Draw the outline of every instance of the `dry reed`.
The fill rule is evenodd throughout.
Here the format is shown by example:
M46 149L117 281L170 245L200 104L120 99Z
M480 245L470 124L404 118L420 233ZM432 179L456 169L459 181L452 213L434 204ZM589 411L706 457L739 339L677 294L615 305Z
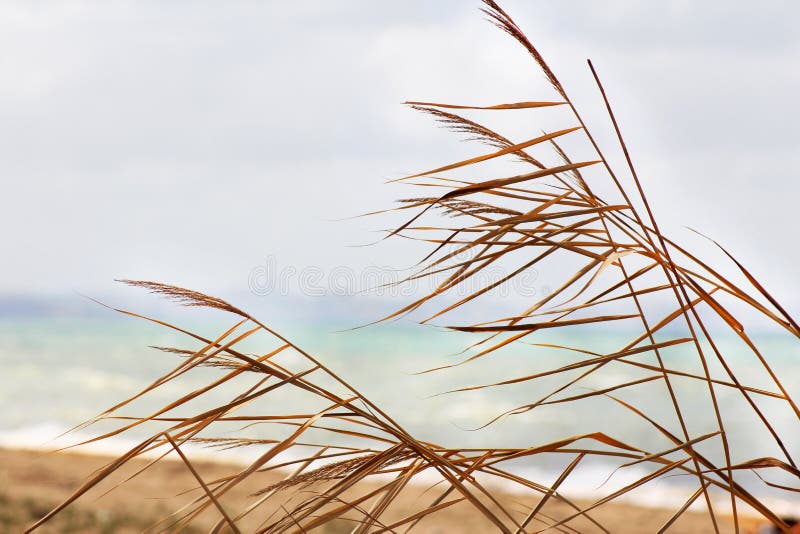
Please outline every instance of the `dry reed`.
M787 533L790 527L757 496L760 484L792 494L799 489L772 481L776 470L800 477L796 462L763 407L763 399L779 401L800 417L800 410L732 308L748 306L793 336L800 335L798 324L737 260L730 257L746 284L737 284L664 235L657 224L596 71L590 65L628 166L622 172L612 168L556 75L514 21L493 0L483 0L488 18L525 48L556 93L558 100L479 106L407 102L457 132L490 147L494 151L398 179L441 191L438 195L405 199L397 209L417 212L389 234L429 242L433 248L412 278L439 276L437 288L383 319L400 317L451 293L499 260L522 257L521 266L501 280L474 289L423 321L438 319L555 256L576 266L564 274L560 286L515 315L450 328L483 336L458 366L485 357L540 330L564 328L577 333L621 322L639 331L628 343L609 353L577 345L539 344L575 355L569 365L518 374L497 382L470 386L457 391L489 389L563 376L560 386L487 422L557 404L577 405L578 401L600 397L612 400L621 411L629 412L668 444L663 450L649 450L616 436L612 427L523 448L481 449L443 447L417 438L320 361L251 316L225 301L189 290L151 282L125 281L190 306L208 307L238 315L239 323L213 339L149 318L189 336L197 348L161 348L182 358L175 368L139 393L93 419L122 421L121 426L90 441L104 440L145 424L159 423L160 429L93 476L60 505L28 530L37 528L133 458L145 454L176 452L197 479L199 494L154 528L176 530L191 524L200 514L215 509L219 518L213 533L228 529L239 533L242 520L256 520L257 532L303 532L349 517L354 534L407 531L430 524L437 512L453 506L470 507L503 533L554 531L573 532L579 519L584 530L609 531L591 515L596 508L661 478L683 473L694 481L694 490L659 530L668 530L693 503L702 503L715 530L721 529L715 495L726 494L737 533L742 504ZM618 468L650 466L647 474L581 507L558 489L594 457L617 461ZM555 105L570 110L565 128L516 143L459 112L504 113L525 108L529 114ZM130 402L200 366L214 366L222 373L215 382L182 397L157 412L139 418L115 418ZM764 439L773 440L781 457L752 458L728 438L725 423L734 417L719 400L721 391L737 393L759 419ZM245 447L258 450L257 460L224 478L203 480L182 448L192 443L223 448ZM754 387L736 373L712 332L722 328L738 338L771 379L770 388ZM188 416L169 415L209 390L240 378L245 373L257 379L226 404ZM532 168L518 175L469 181L440 175L503 157L512 157ZM554 482L546 484L519 474L520 461L543 457L565 456L568 464ZM670 409L671 419L657 419L618 396L623 389L649 387L648 394ZM277 470L286 478L263 487L246 506L225 498L241 482ZM273 425L281 438L268 440L214 435L214 428L232 422L238 425ZM582 383L619 365L644 371L643 377L587 392ZM430 472L439 479L413 512L398 516L391 505L403 491L430 480ZM587 160L573 160L558 143L565 136L583 136L594 152ZM686 381L704 384L708 403L701 407L681 403L680 389ZM714 426L698 433L687 425L687 413L698 410L714 413ZM252 356L237 349L242 340L258 335L271 338L262 354ZM679 370L674 364L674 346L695 358L697 371ZM575 512L558 518L544 514L549 500L567 502ZM289 389L315 408L298 410L277 396ZM522 496L515 503L497 499L493 483L500 482ZM602 180L613 185L615 199L602 199L594 191ZM551 148L559 161L555 166L528 151ZM449 223L415 224L440 209ZM647 303L656 294L672 305L667 314ZM239 415L257 401L256 415Z

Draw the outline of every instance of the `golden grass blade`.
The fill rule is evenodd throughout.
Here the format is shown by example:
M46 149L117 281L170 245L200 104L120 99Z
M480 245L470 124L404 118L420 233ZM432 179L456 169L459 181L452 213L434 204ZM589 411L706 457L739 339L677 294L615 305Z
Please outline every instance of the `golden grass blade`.
M234 533L238 534L241 532L221 504L217 499L212 491L210 490L192 464L168 433L163 434L184 463L198 482L206 494L216 507Z
M596 508L633 490L673 470L689 461L690 457L670 463L662 467L640 479L632 483L596 502L582 511L589 511ZM556 525L566 523L578 517L578 514L573 514L557 523ZM712 513L711 517L714 517ZM539 532L544 532L540 530Z
M487 127L456 114L432 107L412 106L413 109L420 111L433 116L437 121L445 127L453 131L469 135L468 140L474 140L499 149L507 148L515 144L510 140ZM524 150L520 150L513 153L520 161L525 162L540 168L545 168L547 167ZM441 180L448 181L446 178Z
M613 206L606 206L584 209L534 215L524 215L506 218L477 225L476 228L491 226L514 225L522 223L536 222L541 221L569 217L612 211L617 211L627 209L631 209L626 205L615 205Z
M542 178L556 174L596 164L599 161L589 161L573 164L560 166L515 176L491 180L455 189L447 193L438 199L437 202L478 193L527 181ZM434 204L430 204L428 207L403 225L391 232L388 237L399 233L415 221L430 208Z
M543 402L539 405L548 405L575 401L599 395L603 395L616 390L633 386L657 380L662 379L663 375L655 375L615 385L599 390L579 395L553 400Z
M548 376L555 375L593 365L620 359L624 357L651 351L660 348L664 348L689 342L692 340L685 338L684 338L659 343L654 345L648 345L605 355L596 354L596 357L579 361L546 371L483 385L460 388L441 393L443 394L470 391L500 386L515 384ZM649 368L658 369L651 366L647 366Z
M710 483L706 481L699 489L695 491L683 505L659 529L657 534L661 534L667 531L680 517L697 499L701 495L706 491Z
M585 457L585 453L580 453L575 458L562 472L553 484L551 488L525 518L519 528L516 534L524 534L524 529L527 525L541 510L550 498L577 466L581 460Z
M491 110L499 110L520 109L545 107L565 105L565 102L522 102L507 104L502 104L487 106L476 106L460 105L436 103L408 101L403 104L415 106L426 106L453 109Z
M450 501L446 501L419 511L403 519L379 529L373 531L373 534L379 534L387 532L393 532L396 528L422 519L427 516L453 505L461 503L465 501L465 497L458 497ZM406 532L411 531L410 527Z
M564 320L560 321L553 321L534 323L490 326L448 326L451 330L466 332L495 332L518 331L532 332L542 329L555 328L603 322L604 323L617 320L623 320L640 317L638 314L628 314L626 315L613 315Z
M502 156L515 153L519 151L567 134L580 129L582 127L573 127L547 134L538 137L500 150L496 152L472 158L448 165L440 167L427 171L400 178L392 181L406 180L442 172L485 161Z

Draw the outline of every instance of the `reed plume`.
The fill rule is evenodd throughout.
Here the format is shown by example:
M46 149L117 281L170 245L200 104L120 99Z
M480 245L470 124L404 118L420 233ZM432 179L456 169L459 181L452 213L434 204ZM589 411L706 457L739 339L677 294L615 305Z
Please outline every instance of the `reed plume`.
M30 528L34 530L138 455L175 453L195 474L186 445L256 449L258 458L222 479L205 480L197 474L198 495L155 528L174 530L190 525L200 514L215 510L219 518L212 531L240 531L243 523L256 532L307 532L346 517L354 533L422 530L450 507L469 508L499 533L609 531L593 514L598 508L666 477L682 475L694 488L665 520L660 531L670 530L693 505L703 507L715 532L723 530L718 496L726 496L725 509L738 533L742 506L759 514L785 533L791 526L758 496L765 487L791 495L800 489L773 474L783 473L795 481L800 475L796 460L765 408L765 402L780 403L800 418L800 409L735 310L748 308L795 337L800 336L799 325L742 264L727 253L744 284L734 281L661 232L595 67L589 65L627 166L614 170L553 70L511 17L492 0L483 0L489 20L525 48L555 93L555 99L492 105L443 104L411 101L406 104L492 151L396 179L440 193L401 200L397 211L414 213L386 236L416 239L430 248L411 279L436 278L435 289L383 318L389 320L437 303L466 286L466 295L440 307L422 322L449 320L462 307L487 295L489 290L548 262L559 261L559 285L512 316L483 318L480 323L448 323L450 329L479 336L457 366L489 358L506 346L528 343L573 357L569 363L550 368L512 369L504 380L470 385L449 393L479 391L559 379L560 384L486 421L484 426L557 404L577 410L593 410L585 401L607 400L621 413L631 414L665 445L654 450L618 434L614 426L521 448L453 448L421 440L320 361L245 312L221 299L156 282L124 281L185 305L209 307L236 315L239 321L220 335L208 337L156 320L187 335L195 348L160 348L182 358L175 368L138 394L92 420L122 421L122 425L91 440L103 440L152 422L160 429L86 481L66 501ZM569 110L564 127L517 143L461 113L533 113L555 105ZM598 458L616 463L616 470L646 466L648 473L612 492L599 487L595 502L578 504L558 489ZM144 417L115 419L129 402L203 365L218 368L219 379ZM726 433L726 422L737 417L720 398L740 397L759 422L758 432L775 444L776 457L753 457ZM769 378L769 387L753 385L737 371L717 339L720 331L735 336ZM238 382L243 374L257 378L226 404L190 415L175 416L173 412L211 389ZM619 324L636 333L621 346L607 352L581 344L583 334ZM284 480L267 484L245 505L227 500L231 488L269 472L280 473ZM520 466L538 458L557 459L566 465L554 481L533 480ZM234 422L242 429L252 425L273 426L276 440L214 434L216 428ZM509 157L528 167L514 176L485 177L485 163ZM624 392L646 390L669 414L650 414L622 397ZM477 276L499 261L513 260L520 265L500 280L481 285ZM572 344L534 343L535 333L563 329ZM681 390L699 384L705 389L706 406L686 405ZM393 507L401 493L427 487L411 511ZM572 157L561 141L581 138L592 151L590 157ZM238 350L242 340L263 337L265 351L255 356ZM688 421L699 410L713 415L713 426L697 430ZM573 512L555 517L548 512L548 502L565 502ZM483 178L470 180L448 174L469 168ZM637 378L620 381L615 369L636 370ZM602 389L585 388L587 380L606 377ZM288 406L281 395L288 390L301 402ZM517 497L500 497L500 484ZM613 191L603 199L595 191ZM442 366L427 372L447 372Z

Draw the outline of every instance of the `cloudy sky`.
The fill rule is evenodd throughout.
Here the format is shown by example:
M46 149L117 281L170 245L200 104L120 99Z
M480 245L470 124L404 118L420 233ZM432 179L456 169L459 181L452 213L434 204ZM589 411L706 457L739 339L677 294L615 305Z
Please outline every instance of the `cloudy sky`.
M480 146L463 144L399 104L406 99L487 104L554 97L529 59L512 41L484 21L477 1L322 0L205 2L116 1L54 2L5 1L0 4L0 168L3 189L1 293L106 292L116 277L155 279L213 291L246 289L251 271L272 257L281 266L352 267L406 265L422 251L408 243L391 241L368 247L352 247L375 241L386 219L336 220L386 206L409 193L383 181L481 152ZM795 30L800 8L796 2L669 2L509 0L503 4L544 53L610 152L615 148L584 60L591 56L602 75L659 218L669 233L696 243L684 226L696 227L723 242L789 301L800 304L800 286L796 280L800 161L800 33ZM528 139L542 130L533 114L507 115L515 140Z

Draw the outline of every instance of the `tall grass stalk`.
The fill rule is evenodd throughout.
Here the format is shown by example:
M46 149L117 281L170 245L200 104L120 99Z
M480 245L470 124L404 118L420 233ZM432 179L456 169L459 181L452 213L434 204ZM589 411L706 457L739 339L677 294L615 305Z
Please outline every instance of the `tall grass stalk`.
M666 445L655 451L623 436L612 426L520 448L454 448L423 441L318 359L243 310L220 299L178 287L143 281L124 281L189 306L213 308L234 316L236 322L219 336L204 336L158 320L120 311L186 334L191 346L161 348L181 357L173 369L137 394L102 413L79 428L104 420L119 424L89 441L103 440L156 424L154 433L95 474L62 503L28 530L33 531L131 460L142 455L179 458L197 479L197 490L184 506L153 528L175 530L191 525L202 513L217 513L214 531L241 532L245 522L258 532L302 532L344 521L353 533L424 531L444 509L469 507L500 533L607 530L593 515L598 508L666 477L681 475L694 486L660 530L670 529L690 507L703 507L714 530L720 532L722 508L739 531L741 509L757 512L783 532L790 528L759 496L763 487L793 495L799 489L775 480L776 472L800 478L797 462L764 407L766 401L782 404L800 418L800 409L735 310L750 308L794 337L800 335L798 324L738 260L726 252L741 281L725 276L661 232L596 69L588 64L626 164L613 169L562 83L516 23L493 0L483 0L488 19L524 48L551 86L553 95L540 100L496 105L476 105L406 102L445 126L489 147L477 156L397 179L430 193L402 201L396 210L411 215L386 236L416 239L431 248L409 279L435 278L435 289L382 319L390 320L440 302L497 262L515 260L519 266L499 281L477 285L421 322L440 321L497 286L549 261L565 266L559 286L511 317L486 317L478 324L453 324L448 328L479 336L458 366L490 357L503 346L528 342L573 356L569 364L546 369L514 369L501 381L474 384L458 391L487 390L557 378L560 385L485 422L487 427L557 403L573 410L592 410L597 400L609 399L620 412L629 413ZM558 490L595 459L616 463L617 469L646 468L648 473L614 491L599 488L595 502L578 504ZM536 113L555 106L568 110L563 128L516 143L478 121L482 115L497 113ZM219 370L216 381L179 398L156 412L134 417L121 415L137 398L208 365ZM186 447L191 444L256 450L255 460L225 477L206 481L193 465ZM775 444L776 457L753 457L728 436L726 425L739 416L719 400L732 394L742 399L761 425L753 430ZM716 340L720 333L735 336L770 379L769 387L756 387L738 372ZM581 344L582 334L620 324L637 333L616 350L599 352ZM210 390L247 380L230 402L188 415L174 415ZM528 166L522 174L469 180L454 171L476 168L476 176L486 172L484 164L497 158L515 158ZM267 472L281 473L282 481L265 485L247 504L228 500L230 490L245 481L257 480ZM520 467L539 458L566 467L554 481L535 480ZM669 417L651 415L622 396L635 387L668 408ZM636 369L640 377L586 390L586 381L620 368ZM537 342L537 332L562 328L575 342L569 345ZM688 384L703 385L706 404L688 406L680 391ZM572 158L561 142L578 137L588 142L590 157ZM397 510L401 494L428 487L410 509ZM246 429L253 425L274 427L275 439L249 438ZM699 431L688 422L699 411L713 415L713 425ZM265 349L253 355L238 348L245 339L260 338ZM556 501L568 504L573 512L556 517L547 513L547 504ZM681 366L689 356L695 361L694 371ZM613 191L608 199L599 197L599 191Z

